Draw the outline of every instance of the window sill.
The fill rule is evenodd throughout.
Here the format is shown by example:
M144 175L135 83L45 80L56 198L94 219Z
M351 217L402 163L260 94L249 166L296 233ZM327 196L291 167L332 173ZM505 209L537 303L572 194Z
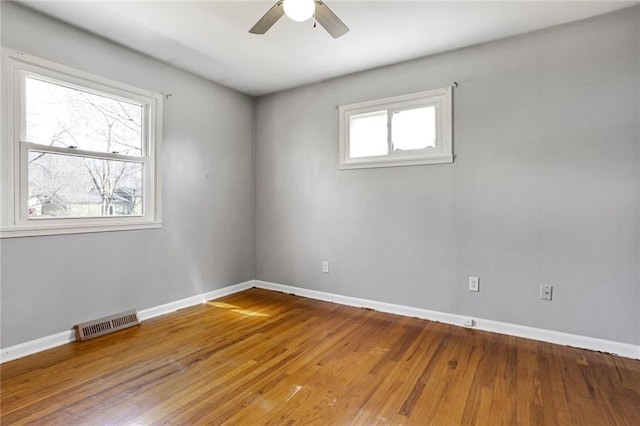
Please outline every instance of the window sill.
M390 167L409 166L433 164L438 164L453 163L453 155L442 155L440 156L434 156L422 158L408 159L396 159L374 160L352 161L340 164L339 167L341 170L371 168Z
M132 230L155 229L162 227L162 221L156 221L152 222L122 223L107 223L98 225L94 224L80 225L57 225L44 227L42 226L13 226L0 229L0 239L21 237L44 236L53 235L76 234L103 232L123 231Z

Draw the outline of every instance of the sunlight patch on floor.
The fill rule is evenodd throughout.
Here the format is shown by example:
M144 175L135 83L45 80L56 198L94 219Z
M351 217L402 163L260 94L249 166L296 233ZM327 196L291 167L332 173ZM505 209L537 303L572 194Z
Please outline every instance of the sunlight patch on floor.
M239 307L235 305L229 304L222 302L215 302L211 301L206 303L208 304L208 305L220 308L231 309L239 309Z
M260 317L265 317L270 316L270 315L254 311L241 309L233 309L232 312L236 312L247 316Z
M222 302L211 301L206 303L214 307L226 309L231 309L231 311L242 314L246 316L257 317L267 317L271 315L255 311L243 309L238 306Z

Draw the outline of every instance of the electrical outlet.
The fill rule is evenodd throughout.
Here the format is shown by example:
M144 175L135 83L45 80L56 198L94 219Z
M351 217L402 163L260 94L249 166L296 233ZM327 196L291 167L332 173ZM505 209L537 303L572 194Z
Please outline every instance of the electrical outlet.
M551 285L541 285L540 290L540 299L546 301L551 301L552 299L553 286Z
M477 277L469 277L469 291L478 292L479 290L479 278Z
M323 261L322 264L322 272L325 273L329 273L329 262L327 261Z

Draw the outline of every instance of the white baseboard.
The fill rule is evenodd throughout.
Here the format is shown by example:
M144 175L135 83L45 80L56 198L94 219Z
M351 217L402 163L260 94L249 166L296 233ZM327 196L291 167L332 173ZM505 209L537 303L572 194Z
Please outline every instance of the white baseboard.
M233 285L187 298L144 310L138 311L138 317L140 321L144 321L182 309L204 303L211 300L219 298L239 292L255 286L253 281L248 281L243 283Z
M11 361L20 358L62 345L76 341L75 330L68 330L63 332L58 333L22 343L6 348L0 349L0 363Z
M182 309L242 291L253 287L293 294L304 297L351 306L368 308L383 312L435 321L462 327L469 317L465 316L358 298L257 280L252 280L147 309L137 312L141 322ZM473 318L475 329L551 343L604 352L633 359L640 359L640 345L636 345L555 331L477 318ZM0 349L0 364L75 341L75 331L69 330L6 348Z
M173 312L185 308L203 303L207 301L222 297L245 290L254 286L253 280L242 283L226 287L169 303L139 311L138 316L139 320L143 321ZM49 349L69 343L74 342L76 338L74 330L69 330L19 344L6 348L0 349L0 364L30 355Z
M609 353L627 358L640 359L640 345L636 345L555 331L483 319L473 317L474 324L471 328L545 342ZM419 318L460 326L464 326L465 321L471 317L441 312L345 296L263 281L256 280L253 285L260 288L294 294L299 296L351 306L367 308L383 312Z

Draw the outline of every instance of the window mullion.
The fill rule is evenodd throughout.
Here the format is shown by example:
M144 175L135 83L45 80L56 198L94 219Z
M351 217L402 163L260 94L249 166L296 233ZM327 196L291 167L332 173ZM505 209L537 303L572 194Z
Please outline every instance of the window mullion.
M102 153L98 152L65 147L57 147L32 143L24 141L21 141L21 145L25 147L27 151L35 151L47 153L59 154L82 157L99 159L112 160L127 162L131 162L146 163L146 157L130 156L112 153Z
M387 136L388 154L391 154L393 151L392 130L393 112L391 109L387 110Z

